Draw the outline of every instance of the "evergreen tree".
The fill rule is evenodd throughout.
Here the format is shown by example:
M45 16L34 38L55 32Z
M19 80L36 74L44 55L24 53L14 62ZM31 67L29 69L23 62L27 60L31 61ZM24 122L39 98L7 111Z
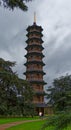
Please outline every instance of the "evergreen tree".
M18 8L19 8L24 11L27 11L28 7L26 6L25 2L28 2L32 0L0 0L0 5L2 5L6 8L12 9L12 11L15 7Z
M32 106L32 102L31 104L33 97L33 90L27 81L24 80L19 78L16 73L13 72L11 66L12 68L15 64L15 62L5 61L4 59L0 58L0 115L24 115L24 114L26 110L27 107L29 112L30 108L30 104L32 109L33 108L32 110L32 112L34 111L34 107L33 107ZM26 116L28 113L26 111ZM29 114L30 115L31 115L31 111Z
M18 106L20 106L20 108L19 108L22 115L25 116L33 116L35 114L34 105L32 102L33 100L33 94L34 96L33 88L29 85L31 84L27 83L27 81L20 79L20 86L18 90Z
M62 111L71 106L71 75L65 75L67 76L63 76L59 78L54 80L53 85L48 88L47 91L47 97L49 100L49 102L48 103L52 105L54 107L55 111Z
M65 75L67 76L63 76L59 78L54 80L53 85L54 86L49 87L48 90L47 99L48 97L49 101L48 103L52 105L54 109L54 114L53 116L49 116L47 122L43 125L42 129L45 129L47 127L52 126L54 127L50 129L57 130L63 130L63 129L68 127L71 123L71 75Z

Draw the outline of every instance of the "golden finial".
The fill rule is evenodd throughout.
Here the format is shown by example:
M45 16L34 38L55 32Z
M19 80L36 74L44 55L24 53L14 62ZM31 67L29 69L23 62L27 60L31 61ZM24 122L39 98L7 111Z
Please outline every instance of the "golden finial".
M36 12L34 12L34 23L36 23Z

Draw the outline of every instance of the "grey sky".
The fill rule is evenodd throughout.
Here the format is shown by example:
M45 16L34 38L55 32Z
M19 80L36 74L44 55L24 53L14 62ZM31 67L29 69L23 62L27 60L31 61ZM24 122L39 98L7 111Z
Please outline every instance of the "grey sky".
M56 77L59 77L60 75L64 75L67 73L71 74L71 0L33 0L33 2L29 2L28 5L29 9L28 12L24 12L18 9L13 11L9 11L8 9L3 9L5 8L0 7L0 57L4 58L6 60L16 61L17 63L17 65L15 69L18 71L19 76L23 77L22 76L22 74L25 70L25 66L23 66L26 60L24 57L24 56L26 53L25 49L26 45L25 41L26 39L26 27L33 24L33 17L34 11L36 11L37 17L37 24L42 26L44 30L43 32L44 38L43 36L44 43L43 45L45 49L43 51L45 56L44 61L46 65L44 68L45 73L46 71L46 76L44 76L44 80L45 78L46 82L49 82Z

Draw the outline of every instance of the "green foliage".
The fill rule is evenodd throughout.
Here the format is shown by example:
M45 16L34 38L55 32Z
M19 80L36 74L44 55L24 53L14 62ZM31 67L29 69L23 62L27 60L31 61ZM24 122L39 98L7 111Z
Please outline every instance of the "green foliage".
M33 102L32 104L33 96L34 95L33 88L29 85L31 84L27 83L27 81L20 79L19 78L20 82L20 87L18 89L18 103L19 113L20 111L22 115L25 116L31 116L29 115L33 116L35 114L34 107Z
M66 109L71 106L71 75L67 75L65 76L63 78L63 76L57 79L55 79L52 86L48 88L47 93L48 91L47 97L49 100L49 104L52 104L53 108L54 106L55 111L64 111L62 110Z
M0 58L0 115L21 115L26 116L24 115L29 115L33 116L32 115L31 113L35 114L33 113L34 111L34 107L32 103L33 95L33 90L29 83L28 84L25 80L18 78L17 74L13 72L11 66L12 68L15 64L15 62L6 61ZM31 111L32 109L32 113Z
M45 129L47 126L47 128L51 126L53 126L53 130L62 130L68 127L71 123L71 111L66 111L68 112L63 112L56 115L50 116L48 117L47 122L43 125L42 129Z
M27 11L28 7L26 6L25 2L28 2L32 0L0 0L0 5L2 5L6 8L12 9L12 11L15 7L18 8L19 8L24 11Z
M16 99L17 99L16 95L15 86L14 87L17 78L18 81L18 78L16 74L14 73L13 72L11 68L12 67L15 65L15 62L6 61L1 58L0 59L0 114L2 115L6 115L9 111L10 105L13 109L15 102L16 104Z
M71 75L65 75L67 76L63 76L59 78L54 80L53 85L54 86L49 87L48 90L47 98L49 98L49 102L53 107L55 111L54 111L56 115L55 115L48 117L48 119L46 123L46 125L45 123L42 129L45 129L46 127L53 126L53 130L64 130L64 128L67 128L71 123Z

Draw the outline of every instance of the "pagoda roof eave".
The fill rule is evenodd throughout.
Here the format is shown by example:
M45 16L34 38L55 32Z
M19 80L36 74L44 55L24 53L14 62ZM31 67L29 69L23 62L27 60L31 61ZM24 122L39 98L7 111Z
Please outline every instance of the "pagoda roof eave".
M29 53L28 53L24 56L27 57L29 56L32 55L30 56L34 55L38 55L42 57L45 57L42 53L38 52L31 52Z
M29 64L41 64L43 67L45 64L45 63L38 61L31 61L27 62L23 65L27 66Z
M44 91L35 91L35 94L38 96L43 95L44 97L45 93Z
M28 37L30 36L28 35L35 33L36 34L40 34L41 38L43 35L40 31L39 33L36 29L36 31L29 32L25 35Z
M42 71L38 70L29 70L31 71L27 71L24 73L25 75L29 73L41 73L43 75L47 74L46 73Z
M40 31L43 31L42 27L35 24L31 25L33 26L28 26L26 30L28 31L32 28L36 28Z
M27 38L26 43L28 43L29 41L36 40L41 41L43 44L44 41L40 38L33 37L28 39Z
M25 48L27 51L29 47L36 47L34 46L41 48L43 51L44 47L42 45L33 44L29 45L26 47Z
M44 85L48 83L44 82L44 80L42 80L38 79L40 80L34 79L36 80L31 79L33 80L28 80L31 84L35 83Z

